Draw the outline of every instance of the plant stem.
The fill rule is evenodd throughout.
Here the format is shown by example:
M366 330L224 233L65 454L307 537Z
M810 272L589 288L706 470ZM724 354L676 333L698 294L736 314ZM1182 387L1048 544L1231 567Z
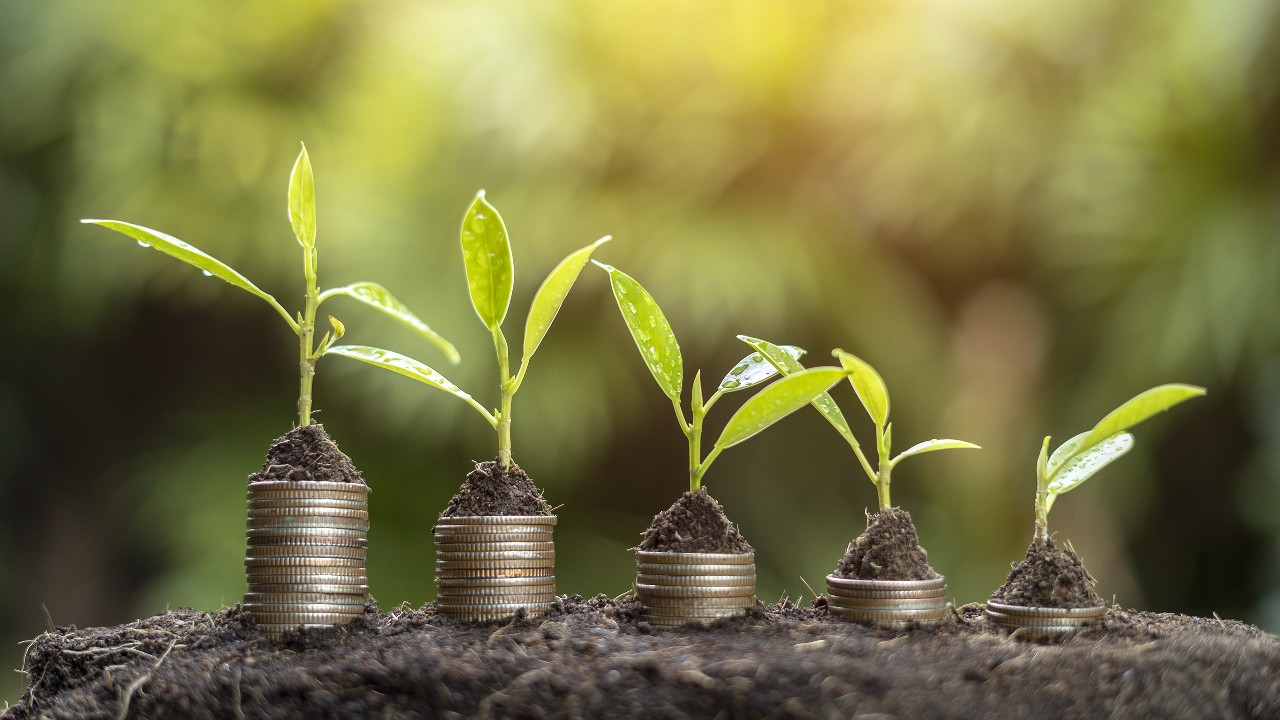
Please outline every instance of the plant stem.
M1034 544L1038 547L1044 547L1048 539L1047 526L1048 504L1048 483L1040 479L1037 484L1037 491L1035 503L1035 525Z
M498 448L499 467L504 471L509 470L512 460L511 420L512 402L515 386L509 370L509 354L507 342L499 327L495 326L492 331L499 365L501 401L500 409L497 416Z
M890 474L887 465L882 464L876 482L877 493L880 513L891 509L890 490Z
M689 442L690 492L695 493L700 489L702 475L705 471L705 467L700 456L703 420L706 409L696 404L692 409L692 425L688 434Z
M300 394L298 403L299 427L308 427L311 423L312 401L312 390L317 358L314 351L315 318L319 302L317 283L317 254L315 246L304 247L304 272L306 280L306 289L304 311L298 330L300 341Z

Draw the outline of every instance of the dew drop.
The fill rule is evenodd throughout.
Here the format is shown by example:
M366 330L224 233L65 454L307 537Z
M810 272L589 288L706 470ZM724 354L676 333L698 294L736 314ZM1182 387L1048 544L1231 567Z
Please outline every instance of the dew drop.
M729 380L721 384L725 389L733 389L739 387L740 382L736 380Z
M205 270L201 270L202 274L206 277L211 277L214 275L209 271Z

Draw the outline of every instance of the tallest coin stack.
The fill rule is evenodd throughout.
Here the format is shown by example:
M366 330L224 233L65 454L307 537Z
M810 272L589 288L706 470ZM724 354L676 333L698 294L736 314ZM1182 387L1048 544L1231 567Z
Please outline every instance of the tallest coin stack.
M248 588L243 605L265 636L274 640L297 628L342 625L363 614L368 587L366 563L368 521L367 498L369 487L362 483L310 481L265 481L249 483L246 564Z

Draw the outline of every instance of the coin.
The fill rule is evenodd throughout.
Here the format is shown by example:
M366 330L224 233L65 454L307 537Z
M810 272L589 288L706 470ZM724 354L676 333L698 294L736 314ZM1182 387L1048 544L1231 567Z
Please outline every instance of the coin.
M637 573L642 574L673 576L708 575L729 576L737 576L756 575L756 564L740 565L706 564L674 564L652 563L637 563Z
M747 565L754 564L754 553L687 553L648 551L636 551L637 562L682 565L690 564L695 565L705 564L722 565Z
M638 584L666 587L688 587L692 588L701 587L730 588L754 588L756 584L756 575L742 576L725 576L711 575L689 576L668 576L641 574L636 576Z
M648 597L674 597L679 598L720 597L738 597L754 593L753 588L705 586L691 587L679 586L677 587L637 583L635 587L637 596L643 601Z

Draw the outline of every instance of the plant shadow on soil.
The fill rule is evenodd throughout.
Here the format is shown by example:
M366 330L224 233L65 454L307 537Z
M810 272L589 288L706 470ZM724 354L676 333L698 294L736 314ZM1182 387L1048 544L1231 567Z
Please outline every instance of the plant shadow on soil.
M546 616L483 624L455 621L437 613L433 604L382 611L370 601L363 616L344 628L299 631L274 644L262 638L238 605L218 612L173 611L111 629L60 628L34 640L23 661L30 683L20 703L0 715L4 720L130 716L150 718L501 717L732 717L851 717L865 713L914 718L1280 718L1280 639L1239 622L1111 609L1100 623L1056 644L1034 644L1012 637L986 620L978 604L964 606L936 625L894 632L830 619L821 599L803 608L785 601L755 607L744 617L657 634L642 621L635 599L560 597Z

